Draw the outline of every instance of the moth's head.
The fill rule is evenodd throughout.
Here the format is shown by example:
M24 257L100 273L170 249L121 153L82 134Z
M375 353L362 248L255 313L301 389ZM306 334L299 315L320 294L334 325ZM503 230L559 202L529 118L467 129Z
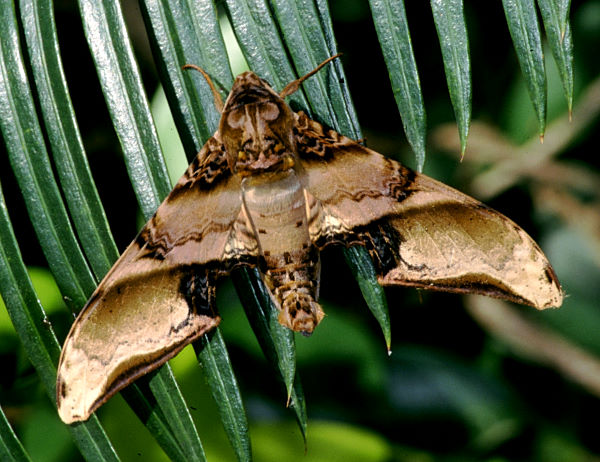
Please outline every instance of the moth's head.
M252 72L245 72L237 77L230 93L225 103L220 122L219 131L227 153L229 166L236 173L245 176L267 172L274 172L287 170L295 165L295 144L292 131L293 123L293 114L286 102L262 79Z

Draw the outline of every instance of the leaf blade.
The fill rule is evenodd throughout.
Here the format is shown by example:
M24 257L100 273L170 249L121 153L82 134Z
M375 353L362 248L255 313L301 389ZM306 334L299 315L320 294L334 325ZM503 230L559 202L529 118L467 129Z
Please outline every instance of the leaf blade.
M7 462L28 462L32 460L29 457L14 431L10 425L2 408L0 406L0 459Z
M264 284L257 282L261 280L258 270L243 268L238 271L234 271L231 276L240 299L245 300L243 308L266 358L272 363L276 364L284 382L289 397L292 389L296 370L295 343L292 331L281 326L278 322L278 310L273 304L270 296Z
M326 49L335 54L335 45L331 45L333 34L331 27L331 18L324 2L318 2L319 9L317 15L310 9L300 6L290 6L288 0L277 0L281 5L280 19L290 17L281 24L288 48L295 48L303 45L310 46L313 54L326 53ZM342 78L327 77L319 72L306 83L313 79L321 79L327 83L322 86L328 90L324 92L306 92L312 107L321 108L321 117L327 117L333 127L339 127L346 135L356 138L363 137L349 96L349 91L346 85L346 80L341 72ZM343 252L369 307L378 319L383 319L382 314L387 312L387 304L383 288L378 284L373 263L364 248L348 249L343 248ZM294 61L297 67L304 66L301 70L311 71L306 66L316 67L317 63L313 65L310 60L301 61L303 53L298 58L294 57ZM298 23L309 28L307 32L298 32L295 27ZM301 43L293 38L298 36L306 37ZM332 94L333 104L326 100ZM334 60L331 65L342 66ZM295 8L299 8L297 12L291 13ZM286 27L291 29L286 34ZM297 412L301 412L301 405ZM386 340L390 337L387 333Z
M54 274L63 295L72 308L82 307L96 286L90 272L77 271L78 258L84 260L76 244L74 234L68 223L68 218L53 178L26 80L23 63L20 59L18 41L9 33L13 28L5 27L3 37L14 42L10 48L4 46L0 66L8 77L2 80L0 91L9 97L2 99L7 104L2 108L6 116L1 119L10 125L2 127L9 153L15 160L15 174L25 186L25 199L33 204L29 212L43 248L51 268L58 266L62 271ZM94 415L88 423L68 427L83 454L98 454L89 458L115 460L116 456L97 419ZM45 345L53 354L50 364L39 360L37 370L54 402L56 373L55 365L58 361L60 348L52 334L52 339L46 339ZM14 12L2 9L2 23L15 24ZM31 328L31 323L20 322L16 332L28 332ZM22 277L19 283L22 290L28 290L29 277ZM35 302L26 306L36 306L35 294L31 288L30 296ZM24 345L32 344L32 339L23 339ZM48 202L54 208L46 213ZM39 306L40 313L35 316L45 318ZM65 243L72 245L66 252ZM26 139L27 143L19 143L20 139ZM19 262L20 256L11 258ZM99 444L89 440L97 439ZM43 333L45 329L37 329Z
M175 437L171 427L167 424L168 420L162 410L158 403L167 402L167 399L162 398L154 399L154 396L160 396L162 390L150 390L149 383L152 376L144 376L136 381L133 385L127 387L121 391L121 394L128 404L139 418L153 435L161 435L155 437L166 455L173 461L184 462L189 460L188 454L182 449L179 442ZM164 373L163 371L170 371L166 368L162 368L157 371L157 374Z
M272 4L275 18L282 33L284 43L292 58L296 72L301 76L310 72L326 59L337 54L337 49L331 28L331 20L326 3L298 2L291 0L274 0ZM334 60L331 64L303 83L302 87L310 105L304 109L309 111L313 117L340 132L355 139L361 138L360 130L341 65Z
M144 0L142 3L144 15L162 82L173 112L174 118L188 155L188 160L198 152L204 143L217 129L219 117L213 106L213 95L205 80L198 72L181 69L184 64L194 64L203 68L215 82L218 88L228 90L233 82L226 51L213 2L205 0L193 2L189 0ZM227 96L222 90L221 97Z
M432 10L441 48L445 71L451 100L457 121L461 146L461 155L465 152L471 116L471 100L472 96L468 39L464 17L462 0L430 0Z
M170 368L162 367L151 376L142 379L141 387L144 387L146 382L156 400L160 410L163 415L165 420L169 423L171 432L169 434L177 435L177 439L173 441L172 447L176 447L174 443L178 443L182 449L181 461L191 460L206 461L204 450L190 414L189 409L182 397L180 390Z
M20 11L39 100L45 102L41 106L45 127L50 143L55 164L60 166L57 170L63 192L80 241L96 278L100 277L107 272L118 255L98 193L94 184L68 91L60 56L53 11L50 2L34 0L20 0Z
M316 11L309 6L285 0L278 0L273 4L276 17L280 20L280 24L287 47L291 51L295 65L302 72L309 72L320 63L316 57L305 58L306 54L322 55L323 60L336 52L331 27L331 19L325 3L318 1ZM342 127L346 135L357 138L362 136L349 94L343 73L322 75L320 71L303 85L306 86L312 79L321 79L321 86L315 91L307 92L311 105L300 102L294 103L306 110L310 108L320 108L320 116L333 127ZM277 34L276 29L270 26L272 19L263 24L257 24L249 20L243 13L247 11L235 0L227 1L233 21L237 21L237 28L241 31L253 30L261 35L268 46L261 47L252 42L239 31L238 39L246 44L245 51L260 55L260 59L253 59L253 56L246 56L250 66L259 65L257 72L276 68L277 63L271 62L285 55L282 41L276 37L266 37L267 34ZM355 254L355 259L347 258L355 274L360 274L364 281L369 280L369 284L360 284L361 290L378 285L372 261L365 253ZM373 312L380 313L386 311L385 297L382 288L379 297L373 297L371 293L363 291L363 295ZM259 7L270 13L265 4L260 0L252 0L252 5ZM293 50L303 46L310 46L312 53L294 52ZM288 82L279 80L280 88L296 78L292 76ZM331 103L328 99L331 93L338 103ZM334 60L331 66L342 66ZM299 31L299 27L308 29ZM348 249L343 250L347 255ZM342 76L337 78L332 75Z
M27 79L23 60L20 54L20 45L14 12L9 2L3 2L0 19L5 26L0 41L1 53L0 64L2 76L0 80L0 126L6 143L9 159L24 198L27 210L41 244L45 256L61 290L71 308L84 305L85 299L82 295L85 291L91 292L95 286L93 277L79 248L57 185L55 181Z
M547 101L546 96L546 84L544 60L539 26L533 0L503 0L503 5L509 29L522 72L526 82L530 98L533 104L538 122L538 134L542 138L545 130Z
M376 30L389 74L395 99L402 119L405 133L408 140L416 157L418 170L422 171L425 159L426 120L424 103L406 15L403 0L394 1L386 0L369 0Z
M203 336L201 340L192 344L202 365L214 399L218 406L222 422L228 437L239 461L248 461L252 459L251 449L248 428L248 423L238 384L234 374L224 341L219 329L217 327L212 334Z
M255 71L275 84L275 88L282 88L297 77L289 67L283 42L279 36L270 10L263 0L254 0L248 3L235 0L227 0L228 14L248 62ZM325 2L317 1L317 13L313 15L313 10L304 5L293 5L284 0L274 3L275 15L284 20L281 25L288 50L293 48L294 44L298 45L294 38L298 34L302 37L312 37L317 45L311 45L316 53L321 53L324 59L335 53L331 20ZM294 109L299 107L305 110L316 107L327 108L320 113L332 127L345 126L346 134L355 138L360 138L361 134L346 85L339 81L347 82L342 72L338 72L339 78L332 78L330 73L328 79L319 73L310 79L326 79L328 92L332 91L337 97L338 103L333 105L325 99L329 93L319 92L312 92L309 98L311 105L298 96L299 91L290 96L290 104ZM292 389L291 399L302 433L306 435L306 411L303 394L297 376ZM373 263L369 257L361 254L361 264L353 270L361 273L365 279L369 279L374 272ZM303 72L312 70L316 65L316 61L303 60L303 53L296 53L294 64ZM298 32L295 25L299 22L303 26L310 23L309 32ZM363 293L368 303L374 303L378 299ZM254 36L260 37L260 44L250 39ZM383 310L383 306L376 306L373 311L378 312ZM372 268L370 272L361 272L368 267ZM332 66L342 66L334 60ZM371 279L370 284L377 284L376 279ZM285 19L288 11L292 19ZM274 76L273 72L278 69L279 73ZM264 313L269 313L268 308L264 308ZM259 15L249 13L261 11ZM299 43L307 43L305 38ZM282 374L290 373L291 368ZM286 32L285 27L292 29ZM237 283L235 289L240 290ZM349 259L352 265L354 260Z
M559 21L561 36L563 38L565 37L569 22L569 17L571 2L571 0L558 0Z
M270 8L265 0L225 0L225 6L234 32L248 64L257 74L271 83L274 89L281 90L290 82L296 79L296 75L288 58ZM297 92L289 97L290 104L294 107L310 108L302 92Z
M286 387L288 404L292 407L301 432L306 444L306 435L308 423L305 400L298 373L296 369L296 354L294 333L281 325L278 321L278 311L272 304L270 295L257 276L258 270L243 269L233 273L232 278L240 299L244 300L243 306L253 331L266 358L272 364L276 364L280 375Z
M34 367L51 402L56 406L56 367L60 352L60 347L52 329L47 323L46 316L36 294L22 259L6 207L3 194L0 188L0 293L7 309L9 316L29 359ZM107 461L115 461L119 460L96 416L92 416L88 421L75 426L69 426L69 431L82 454L90 460Z
M388 353L391 353L391 323L386 299L384 289L377 281L377 275L367 250L361 246L355 246L347 249L344 255L357 281L369 308L380 325L384 336Z
M571 30L568 19L568 13L570 2L566 0L561 1L559 7L554 0L538 0L538 5L540 9L546 34L551 51L558 69L568 107L569 114L572 114L573 100L573 46Z
M171 186L158 139L133 53L120 7L116 2L104 1L80 0L79 5L85 33L92 56L94 60L102 88L116 132L122 147L130 177L140 179L133 183L139 205L145 218L151 216L158 207L162 199L170 192Z

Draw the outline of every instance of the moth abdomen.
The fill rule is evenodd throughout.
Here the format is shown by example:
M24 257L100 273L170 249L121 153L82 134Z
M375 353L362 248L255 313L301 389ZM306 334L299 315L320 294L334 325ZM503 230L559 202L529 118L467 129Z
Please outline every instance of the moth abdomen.
M264 272L265 282L271 293L280 311L279 322L283 325L295 331L310 334L322 319L324 315L323 311L317 302L319 289L318 281L320 276L320 263L318 250L312 245L309 249L292 251L265 258L266 268Z
M319 304L309 295L299 292L292 292L283 300L282 307L278 319L280 324L306 336L310 335L323 318L325 314Z
M318 285L315 281L315 273L317 266L313 264L301 265L290 265L282 271L268 271L265 280L280 310L278 318L281 324L295 331L310 334L323 318L324 313L317 301L318 297Z

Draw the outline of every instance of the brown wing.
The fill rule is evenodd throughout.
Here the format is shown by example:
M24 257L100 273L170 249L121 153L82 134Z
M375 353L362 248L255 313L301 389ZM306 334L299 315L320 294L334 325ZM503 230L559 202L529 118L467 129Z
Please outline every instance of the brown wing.
M298 148L306 176L306 192L310 209L310 231L312 240L320 247L335 242L362 243L369 249L380 275L379 282L385 285L404 285L436 290L483 294L503 298L541 308L561 306L563 295L555 274L546 258L535 242L518 226L505 216L470 197L364 147L351 140L323 127L302 114L298 114L296 128Z
M74 323L63 347L59 365L57 383L57 398L59 413L63 421L69 423L87 419L94 410L119 390L140 376L158 367L172 357L186 345L218 325L220 320L214 308L214 279L218 274L227 272L236 264L252 260L257 254L257 243L245 228L245 221L241 207L239 180L230 174L218 139L212 137L170 194L103 280Z

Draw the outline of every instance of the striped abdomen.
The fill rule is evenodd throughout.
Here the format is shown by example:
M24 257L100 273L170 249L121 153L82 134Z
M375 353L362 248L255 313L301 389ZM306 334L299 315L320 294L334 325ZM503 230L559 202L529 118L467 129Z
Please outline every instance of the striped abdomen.
M324 315L317 302L320 268L318 251L312 246L308 229L307 210L303 188L297 175L292 169L285 172L246 178L243 182L243 198L246 212L256 236L264 263L262 270L265 281L280 310L279 321L284 325L296 331L310 334Z

